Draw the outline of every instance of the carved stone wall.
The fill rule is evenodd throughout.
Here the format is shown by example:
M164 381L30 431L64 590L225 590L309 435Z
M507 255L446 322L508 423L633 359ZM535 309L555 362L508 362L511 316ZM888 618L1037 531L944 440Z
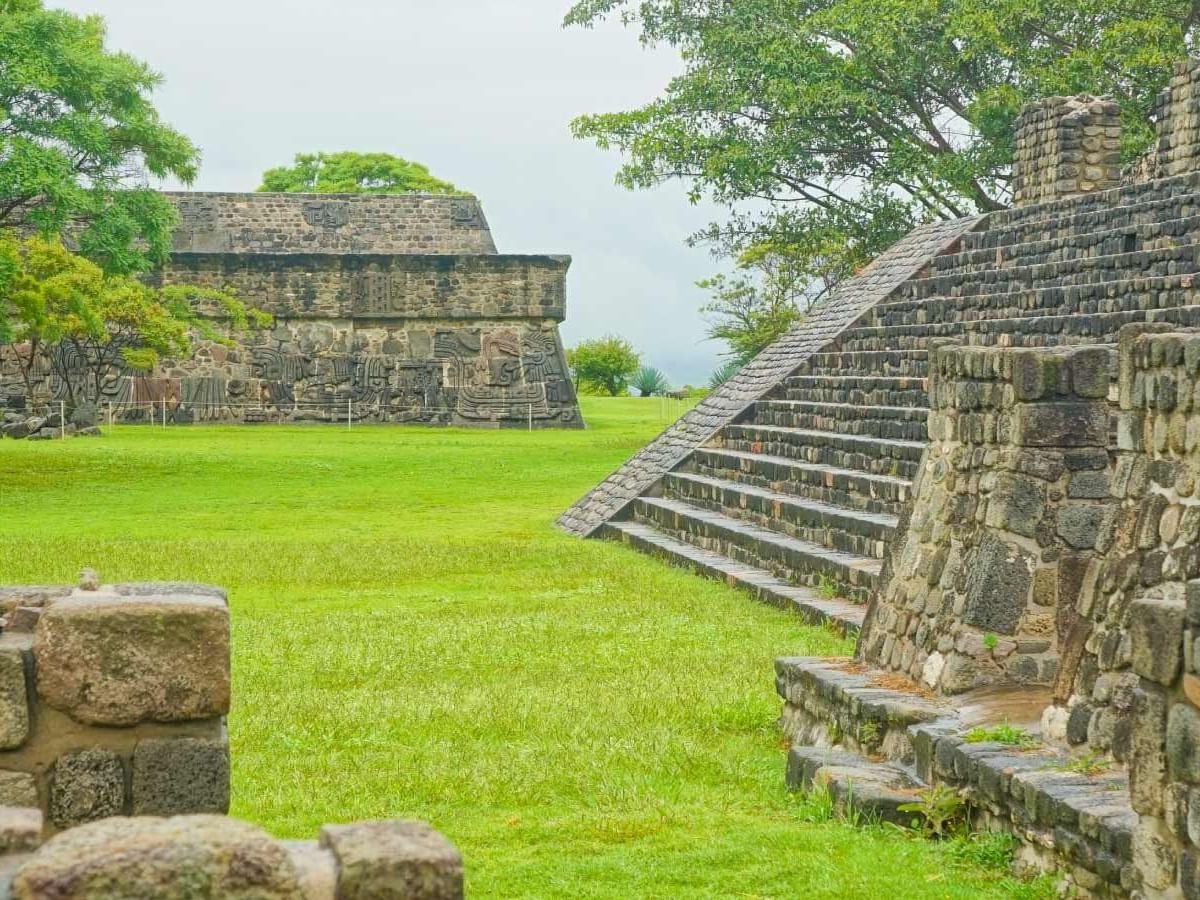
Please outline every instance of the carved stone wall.
M412 423L516 428L583 427L558 328L566 314L567 256L497 254L479 204L474 198L413 196L384 197L247 194L171 194L183 218L171 263L151 278L155 282L227 289L276 317L274 329L231 336L227 343L199 339L192 359L166 360L150 375L113 368L97 391L84 377L71 379L84 395L72 397L58 370L82 370L81 361L59 356L57 366L41 360L34 374L34 397L30 398L14 358L0 354L0 400L20 409L95 399L102 419L185 423L199 421L270 422L318 421ZM200 313L222 331L224 311L214 304Z
M1118 185L1121 177L1121 130L1120 109L1116 103L1087 96L1074 97L1052 97L1025 107L1017 122L1014 179L1015 202L1018 207L1034 205L1109 189Z

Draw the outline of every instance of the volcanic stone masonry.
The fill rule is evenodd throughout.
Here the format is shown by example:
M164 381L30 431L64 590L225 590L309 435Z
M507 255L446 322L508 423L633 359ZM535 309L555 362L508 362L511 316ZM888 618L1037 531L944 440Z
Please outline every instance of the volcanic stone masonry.
M464 863L454 846L426 824L408 821L384 821L325 826L316 841L277 841L255 826L224 817L230 802L230 757L225 722L231 699L229 611L225 592L215 587L183 583L103 584L86 569L78 587L0 587L0 899L115 900L193 896L180 886L200 884L202 896L225 900L250 897L283 900L462 900Z
M234 343L199 339L192 359L168 360L147 377L114 370L105 380L99 397L66 398L66 387L48 364L37 373L36 397L28 399L17 368L0 356L0 393L11 407L56 407L59 400L92 400L118 420L280 422L310 421L397 422L528 428L583 427L557 326L565 319L568 256L499 254L479 202L472 197L170 193L181 217L170 264L151 280L228 289L275 317L274 327L231 336ZM218 304L200 310L221 332L226 318ZM79 362L65 358L61 364L78 369Z
M853 658L781 658L775 672L788 751L787 783L797 790L828 790L835 802L908 827L934 788L953 791L972 830L1005 830L1017 837L1017 869L1056 872L1065 896L1200 899L1200 368L1200 59L1178 64L1158 104L1155 145L1123 174L1116 171L1121 129L1115 105L1095 97L1049 98L1024 111L1017 128L1014 209L916 230L732 380L563 515L559 524L576 534L615 538L859 638Z

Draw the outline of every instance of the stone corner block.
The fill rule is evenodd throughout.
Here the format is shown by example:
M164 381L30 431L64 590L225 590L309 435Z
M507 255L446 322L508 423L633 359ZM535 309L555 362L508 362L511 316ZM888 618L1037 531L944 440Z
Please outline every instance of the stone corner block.
M1129 616L1132 653L1132 668L1139 676L1169 687L1178 677L1182 661L1183 635L1186 613L1186 604L1182 599L1159 597L1143 597L1134 600L1130 607Z
M28 738L30 721L24 655L17 646L0 646L0 750L12 750L22 745Z
M320 832L320 845L333 851L338 863L338 897L359 900L382 900L401 897L411 900L461 900L464 895L463 861L460 853L446 838L425 823L412 821L377 821L325 826Z
M306 896L288 850L260 829L243 822L221 816L198 815L167 818L147 817L114 817L75 828L54 837L18 868L12 883L13 900L111 900L116 897L129 898L207 897L264 900L296 900Z
M230 801L230 756L226 740L186 737L139 739L133 752L131 792L133 814L164 816L201 813L224 814L228 812Z
M125 773L123 761L116 753L107 750L92 749L63 754L54 764L50 792L50 820L57 828L67 828L121 814L125 807Z
M41 616L34 633L33 650L38 695L49 705L86 724L128 726L144 722L173 722L209 718L227 714L230 703L230 614L223 599L215 596L177 595L121 596L104 594L66 599L53 605Z

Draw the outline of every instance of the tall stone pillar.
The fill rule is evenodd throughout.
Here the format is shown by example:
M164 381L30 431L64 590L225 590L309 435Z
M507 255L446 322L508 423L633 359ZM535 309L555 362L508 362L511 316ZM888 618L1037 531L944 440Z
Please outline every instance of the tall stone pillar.
M1051 97L1027 106L1017 121L1014 179L1015 206L1022 207L1059 200L1118 187L1121 181L1121 127L1120 110L1117 103L1085 95L1076 97Z

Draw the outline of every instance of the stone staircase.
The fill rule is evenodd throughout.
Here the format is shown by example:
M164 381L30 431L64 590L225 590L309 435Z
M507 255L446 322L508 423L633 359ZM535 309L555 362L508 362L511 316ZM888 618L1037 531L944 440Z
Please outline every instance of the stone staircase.
M1194 281L1200 269L1200 177L1189 176L993 215L806 359L773 388L605 524L602 534L750 591L758 599L797 610L804 618L853 634L862 626L866 603L880 579L888 543L902 516L926 443L928 359L931 342L1030 347L1114 343L1119 329L1130 322L1165 321L1187 326L1200 324L1200 292Z

